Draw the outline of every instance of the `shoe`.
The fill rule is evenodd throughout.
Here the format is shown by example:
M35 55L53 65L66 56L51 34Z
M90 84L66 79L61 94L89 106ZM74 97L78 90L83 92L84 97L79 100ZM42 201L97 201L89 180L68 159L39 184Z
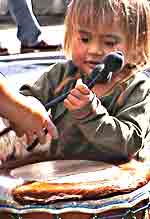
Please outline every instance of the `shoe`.
M3 47L0 47L0 56L7 55L9 55L8 49Z
M34 46L32 46L32 47L21 44L20 54L21 53L26 53L40 51L38 52L53 51L57 51L61 49L61 45L60 44L52 45L47 44L43 39L42 41L41 41L37 44Z

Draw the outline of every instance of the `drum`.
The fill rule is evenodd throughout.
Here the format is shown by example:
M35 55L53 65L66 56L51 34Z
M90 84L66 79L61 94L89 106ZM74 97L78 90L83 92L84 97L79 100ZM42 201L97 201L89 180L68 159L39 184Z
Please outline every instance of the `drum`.
M99 197L100 198L93 198L77 200L76 199L60 200L44 204L34 203L29 203L23 204L15 200L12 192L17 186L21 186L25 182L35 181L42 182L57 183L62 185L64 183L81 183L93 181L93 176L95 182L100 180L100 176L109 179L112 172L117 176L118 166L95 161L77 160L70 160L66 161L60 160L62 161L50 161L27 165L11 170L9 174L0 176L0 218L5 219L101 219L133 219L137 218L138 219L149 218L148 212L149 204L149 197L150 183L148 182L140 181L140 187L124 193L114 193ZM122 164L118 168L128 169L128 164ZM144 170L142 165L140 170ZM129 164L131 168L132 163ZM124 182L125 178L123 178L123 182ZM119 176L123 177L123 175Z

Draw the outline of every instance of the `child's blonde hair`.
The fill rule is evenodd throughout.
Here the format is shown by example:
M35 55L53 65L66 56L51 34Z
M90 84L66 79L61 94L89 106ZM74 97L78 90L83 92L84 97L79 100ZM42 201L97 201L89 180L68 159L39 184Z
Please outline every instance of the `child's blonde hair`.
M148 61L150 53L149 41L150 25L150 8L149 4L147 0L72 0L68 8L65 20L65 28L64 43L64 52L67 57L71 58L72 50L72 39L74 36L74 32L78 26L86 25L86 27L90 27L97 31L101 24L110 24L116 21L116 18L119 23L121 30L123 30L127 38L128 46L129 46L128 51L133 55L133 59L135 62L135 64L144 64Z

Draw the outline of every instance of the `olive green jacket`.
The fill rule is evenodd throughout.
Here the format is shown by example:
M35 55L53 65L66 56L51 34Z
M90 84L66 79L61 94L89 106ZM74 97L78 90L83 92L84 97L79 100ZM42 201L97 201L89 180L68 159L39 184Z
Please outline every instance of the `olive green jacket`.
M143 148L146 143L145 140L150 128L149 126L150 122L150 82L147 76L142 73L137 73L137 75L124 83L125 89L123 93L121 92L121 88L118 84L110 94L99 98L95 96L92 102L84 108L71 113L65 108L62 101L51 107L52 119L59 131L59 140L51 142L51 149L50 158L61 159L87 159L109 161L125 160L137 155L138 152ZM70 66L67 61L66 63L59 63L49 68L33 86L25 85L21 88L21 92L25 95L31 95L37 98L45 105L56 97L54 93L56 88L64 78L70 74ZM67 92L75 86L75 80L71 80L61 91L58 95L59 96ZM92 110L96 103L96 110Z

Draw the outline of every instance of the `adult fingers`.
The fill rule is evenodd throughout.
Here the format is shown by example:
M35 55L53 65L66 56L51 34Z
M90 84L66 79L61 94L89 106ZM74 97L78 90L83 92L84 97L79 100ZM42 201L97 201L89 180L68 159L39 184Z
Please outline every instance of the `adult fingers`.
M58 131L56 127L52 121L50 120L51 121L47 123L47 127L44 128L46 128L48 133L55 139L57 139L59 136Z
M17 126L12 123L10 123L10 125L13 131L15 131L15 132L18 137L22 137L24 134L24 133L21 129L21 128Z
M40 144L45 144L46 142L46 138L47 140L46 135L44 128L43 130L40 130L37 134L38 139Z
M27 144L30 145L32 144L37 137L36 135L30 132L26 132Z

